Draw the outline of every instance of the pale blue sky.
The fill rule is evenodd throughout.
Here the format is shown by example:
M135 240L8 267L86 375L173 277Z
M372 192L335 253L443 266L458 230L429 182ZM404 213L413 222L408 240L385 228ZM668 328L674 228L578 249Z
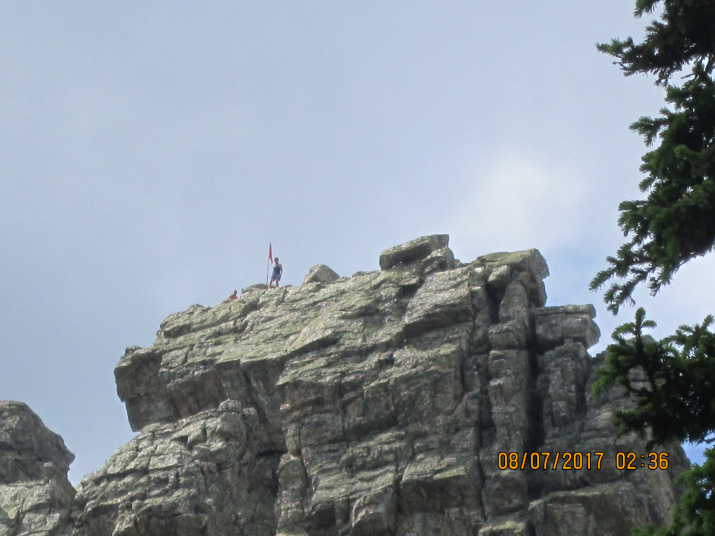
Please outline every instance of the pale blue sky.
M595 4L569 1L333 2L57 2L0 0L0 341L0 398L26 401L77 456L69 475L75 483L133 436L115 391L112 369L128 345L149 346L163 317L196 303L215 305L232 291L264 280L268 242L284 263L286 284L299 284L312 264L326 263L342 275L377 268L380 250L425 234L450 233L453 252L464 261L494 251L539 248L549 263L548 304L595 303L603 336L593 353L607 345L612 327L633 317L629 309L616 322L586 285L623 240L616 225L618 202L636 196L642 142L627 126L641 115L656 114L663 97L647 78L627 78L593 46L614 36L641 35L644 22L633 19L631 2L607 0ZM680 323L701 321L715 297L715 290L702 283L715 266L710 258L687 267L656 300L641 300L666 334Z

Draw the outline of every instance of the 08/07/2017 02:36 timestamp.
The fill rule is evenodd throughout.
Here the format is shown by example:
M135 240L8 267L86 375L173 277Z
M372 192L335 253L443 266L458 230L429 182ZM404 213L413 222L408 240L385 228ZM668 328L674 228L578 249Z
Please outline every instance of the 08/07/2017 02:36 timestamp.
M558 469L567 470L589 470L593 469L600 470L603 462L604 452L547 452L498 452L498 470L554 470ZM614 460L616 470L634 470L638 469L665 470L669 468L668 452L652 452L640 454L633 452L616 452Z

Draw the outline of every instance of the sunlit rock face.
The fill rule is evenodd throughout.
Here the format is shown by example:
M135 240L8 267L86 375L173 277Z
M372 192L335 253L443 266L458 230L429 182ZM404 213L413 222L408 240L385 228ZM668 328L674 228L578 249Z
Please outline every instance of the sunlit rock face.
M672 479L686 464L681 448L668 449L669 470L640 468L645 443L632 436L618 437L611 423L612 413L627 403L616 391L595 400L590 388L598 361L586 353L599 337L592 306L545 307L547 264L537 250L489 254L466 264L453 258L446 235L433 235L386 250L380 256L380 270L341 278L326 266L314 267L299 287L248 286L238 299L210 307L195 306L166 318L150 348L130 347L115 369L118 394L125 403L131 425L140 434L111 457L104 468L83 478L65 528L67 536L252 535L546 536L629 535L631 526L667 522L676 498ZM637 454L636 470L619 469L625 453Z

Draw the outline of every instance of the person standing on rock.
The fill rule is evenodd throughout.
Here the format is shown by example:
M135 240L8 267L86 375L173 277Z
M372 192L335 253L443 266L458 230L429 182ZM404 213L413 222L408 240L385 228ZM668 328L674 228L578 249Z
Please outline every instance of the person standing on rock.
M282 266L279 262L279 260L277 256L274 261L273 273L272 274L269 285L269 289L273 287L273 283L275 283L275 287L279 287L279 282L281 278L283 270Z

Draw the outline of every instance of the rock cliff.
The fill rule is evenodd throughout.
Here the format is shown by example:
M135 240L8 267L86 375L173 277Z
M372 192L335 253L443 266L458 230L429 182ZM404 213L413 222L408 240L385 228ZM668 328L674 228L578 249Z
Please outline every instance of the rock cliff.
M72 458L59 439L43 428L30 442L22 435L42 424L23 406L9 405L0 437L0 535L55 534L67 536L258 535L536 536L629 535L631 526L668 521L676 496L671 479L688 463L678 445L666 450L668 457L654 457L669 469L648 469L653 462L636 436L618 437L610 421L614 410L629 403L615 390L596 400L589 390L599 361L585 351L599 339L592 306L545 307L547 266L538 250L486 255L466 264L455 260L445 235L434 235L386 250L380 257L380 270L342 278L323 265L312 269L301 286L270 289L258 284L243 290L240 299L212 307L195 306L166 318L150 348L130 347L114 369L118 391L137 437L111 456L104 468L85 477L75 493L59 476ZM32 529L36 515L46 515L46 526ZM631 462L635 470L621 468Z
M23 403L0 400L0 536L31 535L58 535L69 526L75 491L67 479L69 466L74 457L66 448L61 437L48 430L39 418Z

